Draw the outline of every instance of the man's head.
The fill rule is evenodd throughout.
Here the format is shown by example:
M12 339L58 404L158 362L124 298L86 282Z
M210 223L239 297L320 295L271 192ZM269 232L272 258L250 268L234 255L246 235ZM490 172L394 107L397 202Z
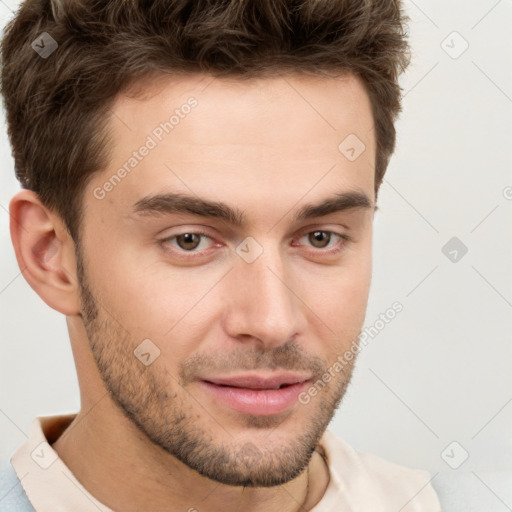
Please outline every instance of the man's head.
M399 110L398 73L408 62L399 2L316 1L126 2L27 2L7 31L3 44L2 86L17 174L25 189L11 201L13 243L27 281L49 305L67 315L84 406L90 407L105 388L116 407L147 440L208 478L230 485L271 486L289 481L303 470L343 396L352 374L354 359L339 361L356 339L363 323L371 277L372 221L378 190L395 143L394 119ZM284 379L310 381L299 390L324 382L309 402L259 407L224 397L227 389L210 383L223 377L285 375ZM36 39L41 49L52 42L40 32L47 32L59 45L44 58L29 44Z

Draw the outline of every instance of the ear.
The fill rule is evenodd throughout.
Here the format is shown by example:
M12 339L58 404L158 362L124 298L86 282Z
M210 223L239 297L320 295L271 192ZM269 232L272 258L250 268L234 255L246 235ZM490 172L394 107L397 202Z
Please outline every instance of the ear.
M47 304L54 309L66 315L78 315L80 310L80 298L76 272L75 244L59 216L54 213L42 204L37 194L29 190L22 190L11 199L9 207L10 217L10 232L18 264L23 275L28 283L43 300Z

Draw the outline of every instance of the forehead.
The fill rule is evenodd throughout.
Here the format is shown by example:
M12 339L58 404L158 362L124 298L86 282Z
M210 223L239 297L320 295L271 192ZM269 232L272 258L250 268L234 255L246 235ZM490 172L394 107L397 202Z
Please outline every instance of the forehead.
M136 85L136 96L125 94L118 96L112 108L112 126L120 143L136 143L141 132L149 133L154 126L184 106L191 97L196 98L199 108L194 108L194 116L186 123L180 123L179 134L188 136L199 142L205 141L226 143L241 140L247 145L247 134L253 135L253 144L270 139L285 140L289 137L279 129L285 124L292 128L294 135L310 138L320 131L342 132L350 129L364 139L373 124L370 102L362 81L354 75L347 74L337 77L288 74L265 78L217 78L204 74L190 74L176 77L161 76L156 81L146 80ZM308 124L297 125L300 119L308 120Z
M102 187L109 181L108 192L102 205L126 211L140 198L149 194L170 191L186 192L218 200L230 196L232 201L247 204L274 195L282 195L283 204L291 204L313 188L313 196L332 189L362 189L373 198L375 146L373 120L370 101L361 80L351 74L338 77L294 75L252 79L216 78L202 74L161 78L156 82L139 83L137 96L125 94L119 96L113 106L110 122L113 143L111 162L108 169L94 177L89 188Z

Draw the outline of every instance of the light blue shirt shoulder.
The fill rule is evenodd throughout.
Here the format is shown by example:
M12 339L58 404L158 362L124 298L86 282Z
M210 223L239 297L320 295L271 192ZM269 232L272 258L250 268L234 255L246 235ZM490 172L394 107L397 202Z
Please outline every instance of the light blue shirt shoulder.
M438 496L444 512L492 511L504 510L512 505L512 471L472 471L468 472L446 471L431 472L432 479L432 485Z
M14 469L9 461L0 461L0 512L35 512L28 499L28 498Z

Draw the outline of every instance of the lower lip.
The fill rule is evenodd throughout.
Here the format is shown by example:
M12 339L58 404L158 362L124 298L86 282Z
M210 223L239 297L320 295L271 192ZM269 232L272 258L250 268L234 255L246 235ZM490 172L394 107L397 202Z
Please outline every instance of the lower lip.
M287 386L279 389L271 390L259 390L216 385L205 381L200 381L200 384L217 398L221 400L232 408L243 413L257 415L269 415L278 414L286 410L296 402L299 395L307 385L307 381Z

